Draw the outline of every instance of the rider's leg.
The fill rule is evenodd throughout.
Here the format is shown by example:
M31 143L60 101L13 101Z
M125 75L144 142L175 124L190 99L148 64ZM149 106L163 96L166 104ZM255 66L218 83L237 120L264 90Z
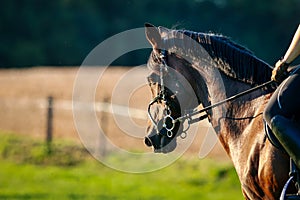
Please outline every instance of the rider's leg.
M277 115L272 118L271 123L272 130L283 147L289 155L293 160L299 169L300 169L300 126L292 121L292 120L286 118L280 115Z
M290 146L295 146L293 139L297 140L298 136L300 139L300 131L295 121L295 116L299 121L300 107L300 70L297 70L297 72L293 74L282 83L277 89L274 93L269 102L265 110L264 115L266 121L274 133L277 138L287 151L296 163L296 161L300 160L300 151L295 152L295 148ZM300 140L298 140L297 146L300 146ZM300 167L298 163L298 167Z

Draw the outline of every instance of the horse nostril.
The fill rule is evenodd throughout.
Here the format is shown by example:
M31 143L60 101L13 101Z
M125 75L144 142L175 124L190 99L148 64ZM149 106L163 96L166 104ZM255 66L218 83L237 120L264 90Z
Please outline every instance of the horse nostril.
M153 146L151 139L147 137L145 137L144 142L146 145L146 146L150 147Z

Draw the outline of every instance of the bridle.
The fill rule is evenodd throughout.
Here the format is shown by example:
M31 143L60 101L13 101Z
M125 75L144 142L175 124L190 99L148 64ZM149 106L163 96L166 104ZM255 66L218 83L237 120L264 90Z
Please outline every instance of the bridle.
M169 67L167 64L167 50L161 50L159 56L156 55L156 59L161 61L160 66L159 72L160 84L160 89L157 93L156 97L152 99L148 106L148 116L154 126L156 130L158 135L165 136L169 138L173 138L176 134L173 133L176 123L184 123L186 119L188 126L182 131L181 138L185 138L189 129L192 124L203 120L209 117L207 113L198 117L193 117L195 116L212 109L223 104L234 100L240 97L262 88L263 88L274 83L275 82L271 80L242 92L223 100L212 105L210 105L201 109L194 109L190 111L185 111L185 114L179 117L174 119L171 115L170 102L167 101L166 88L164 82L164 77L167 72L168 74ZM160 101L165 104L164 112L165 114L163 118L157 123L154 119L151 113L151 107L154 103L158 103ZM159 127L166 128L166 134L162 134Z
M161 53L157 57L161 62L159 71L160 85L160 89L157 93L156 97L154 97L151 101L148 106L148 115L157 132L157 134L161 135L161 132L160 132L158 123L162 122L162 126L161 127L166 129L166 135L162 135L164 136L168 136L166 137L171 138L174 136L173 130L174 130L177 119L175 119L171 116L172 112L170 108L170 104L167 100L166 88L164 82L164 75L168 72L169 66L168 66L166 61L167 51L165 50L161 50ZM151 113L151 106L155 103L159 102L160 101L162 102L166 105L164 111L164 115L163 119L156 123Z

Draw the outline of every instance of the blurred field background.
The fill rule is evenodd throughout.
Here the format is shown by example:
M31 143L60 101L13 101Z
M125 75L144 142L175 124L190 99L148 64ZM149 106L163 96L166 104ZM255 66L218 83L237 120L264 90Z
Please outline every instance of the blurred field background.
M242 199L238 179L230 161L218 143L205 159L198 159L200 147L209 128L206 122L200 124L196 138L183 156L171 165L161 170L144 174L129 174L116 171L101 164L86 151L81 142L74 123L71 104L74 84L79 67L90 51L107 38L123 31L142 27L146 21L158 26L222 34L253 51L257 56L271 64L275 63L284 53L299 23L300 15L300 0L190 0L186 1L174 0L159 1L153 0L72 1L68 0L38 1L2 0L0 10L0 157L0 199L197 199ZM99 82L95 95L95 101L110 104L113 100L112 95L117 86L122 86L116 102L121 105L145 111L150 98L150 93L146 84L133 91L129 89L136 80L146 79L148 72L144 66L132 71L132 67L145 64L151 49L145 49L130 52L116 59L104 73ZM132 137L124 133L118 126L113 115L102 110L96 113L99 123L105 124L105 131L108 138L121 148L131 151L150 152L144 145L141 137ZM49 95L53 98L52 145L46 143L48 103ZM140 128L139 136L145 134L146 119L132 119ZM112 152L99 142L100 146L110 160L116 160ZM94 67L87 72L93 74L106 68ZM128 94L130 90L130 98L117 101ZM130 79L124 79L130 72ZM97 65L102 66L101 59Z
M164 199L241 199L241 195L240 188L235 171L229 163L220 162L210 159L200 160L192 158L181 158L173 164L161 170L149 173L141 174L132 174L119 172L104 166L92 158L81 148L76 145L63 141L55 142L52 154L45 154L45 144L39 140L26 136L17 135L5 132L0 132L0 151L1 155L0 160L0 175L1 179L0 184L0 199L113 199L155 199L159 200Z
M81 143L74 123L72 109L72 98L73 86L79 68L74 67L62 68L40 67L35 68L17 69L8 69L0 70L0 110L2 114L0 117L0 124L1 130L10 131L25 135L29 135L40 139L45 140L47 132L47 114L48 106L47 102L49 96L53 97L53 128L52 132L54 140L67 139L79 144ZM133 68L125 67L111 67L107 68L101 67L88 68L87 72L92 74L96 71L104 71L99 80L95 97L95 102L104 102L111 103L111 97L115 88L122 84L122 90L118 91L118 97L114 97L114 101L118 100L119 104L144 111L144 115L145 119L138 119L132 118L136 124L138 124L143 132L139 134L141 138L130 137L121 130L116 123L113 114L108 112L97 112L99 123L102 122L104 115L107 129L105 131L108 137L112 139L116 145L127 149L134 147L143 151L150 151L143 143L143 138L147 123L147 117L146 112L148 104L151 99L151 94L146 82L146 78L149 72L146 67L137 67L140 69L132 71L127 79L122 78ZM199 129L199 137L189 151L197 154L204 136L205 136L209 125L204 122ZM140 79L144 80L144 84L139 86L137 90L132 91L132 79ZM211 153L217 156L223 157L223 152L221 146L216 146L216 151ZM130 98L121 98L127 96L130 92Z
M0 109L1 113L0 124L1 129L0 134L0 199L52 199L56 198L63 199L180 199L184 198L223 199L225 194L232 199L239 199L241 195L238 179L230 161L219 144L217 144L207 158L200 160L198 156L203 139L206 134L208 126L205 122L200 126L198 134L194 142L182 158L166 168L154 172L136 175L117 171L103 165L91 156L82 145L74 124L72 110L68 107L72 99L73 84L78 68L74 67L63 68L37 67L22 69L10 69L0 70ZM98 117L101 123L104 115L108 127L105 132L114 144L125 150L152 151L143 144L143 139L130 137L122 132L117 126L111 113L99 112ZM105 70L97 88L96 101L109 101L113 88L117 86L122 78L132 68L114 67ZM132 93L129 103L129 107L146 110L150 95L149 88L144 85ZM53 139L50 153L45 141L47 129L47 99L50 94L53 98ZM148 69L142 67L129 77L144 78L148 75ZM109 149L101 149L106 151L107 159L117 159ZM100 67L90 68L90 73L105 69ZM141 126L146 126L146 120L139 120L135 121ZM122 81L124 93L119 96L126 96L126 84ZM126 81L129 86L130 81ZM140 163L131 163L137 165ZM63 106L59 106L63 102Z

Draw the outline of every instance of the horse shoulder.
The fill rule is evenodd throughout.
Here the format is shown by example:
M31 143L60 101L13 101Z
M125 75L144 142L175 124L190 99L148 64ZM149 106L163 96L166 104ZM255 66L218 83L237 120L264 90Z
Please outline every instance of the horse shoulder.
M266 197L270 197L267 199L271 199L271 197L275 198L279 197L283 187L288 178L289 170L289 160L288 156L281 151L276 148L267 140L264 149L261 150L260 160L259 163L258 174L259 182L263 190Z
M251 199L278 199L285 182L288 179L289 167L288 157L284 153L277 149L267 140L265 135L262 133L253 138L256 142L252 147L249 153L245 167L243 173L241 182L242 184L242 189L245 196Z

